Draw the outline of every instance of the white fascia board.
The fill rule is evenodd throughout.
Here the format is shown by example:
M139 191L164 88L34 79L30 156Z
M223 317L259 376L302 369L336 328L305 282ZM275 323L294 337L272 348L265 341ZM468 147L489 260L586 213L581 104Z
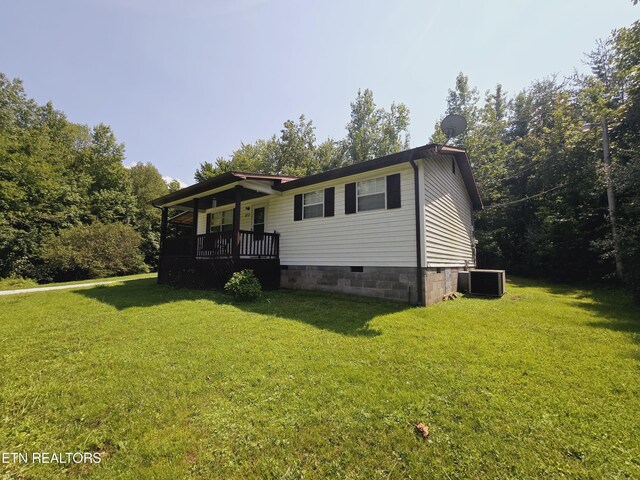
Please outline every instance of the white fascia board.
M162 205L162 207L172 207L194 199L203 197L231 189L237 185L241 185L245 188L272 195L280 196L283 193L272 189L273 181L269 180L268 182L253 181L247 180L241 180L218 188L203 192ZM192 211L192 208L188 207L178 207L186 211Z
M272 188L273 181L264 182L260 181L250 180L243 180L238 183L245 188L259 192L271 195L282 195L282 192L277 191Z

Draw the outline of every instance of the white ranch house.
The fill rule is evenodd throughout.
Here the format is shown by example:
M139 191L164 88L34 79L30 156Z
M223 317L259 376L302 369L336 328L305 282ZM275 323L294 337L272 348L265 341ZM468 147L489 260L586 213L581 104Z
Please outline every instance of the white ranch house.
M439 145L426 145L354 165L302 178L242 172L229 172L156 199L152 203L163 210L159 282L201 286L222 287L233 271L252 267L265 288L316 289L392 299L419 305L430 305L456 289L457 271L475 267L475 243L472 211L482 209L482 204L466 152L462 149ZM183 212L169 219L169 209ZM175 232L172 239L168 234L169 228Z

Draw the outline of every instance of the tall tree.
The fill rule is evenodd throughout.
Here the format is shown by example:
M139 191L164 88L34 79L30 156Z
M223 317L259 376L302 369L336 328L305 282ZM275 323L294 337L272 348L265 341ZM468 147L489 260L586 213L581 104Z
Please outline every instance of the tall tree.
M303 176L319 172L319 167L316 161L315 150L315 129L311 121L306 121L305 116L301 115L297 122L290 120L285 121L276 144L274 159L275 163L272 171L277 174L296 176Z
M91 141L87 148L82 151L75 165L77 173L85 178L88 184L88 191L92 217L98 220L107 223L116 222L133 223L136 213L136 204L128 171L124 166L124 144L118 143L110 127L103 124L99 124L91 130Z
M138 163L129 168L129 175L131 179L132 192L136 202L136 212L134 224L141 237L140 249L144 257L145 263L153 268L157 267L157 262L159 250L161 213L159 209L152 206L150 201L167 193L169 189L157 168L150 163Z
M445 115L454 114L463 116L467 122L467 128L465 132L449 142L451 144L465 147L469 150L473 150L473 143L475 127L479 120L479 110L477 105L480 97L477 88L470 86L468 77L461 72L457 76L455 82L455 87L448 91ZM434 133L431 138L431 142L436 143L444 143L447 139L441 131L439 127L442 117L436 124Z
M409 111L406 105L393 103L389 111L377 107L373 98L373 92L368 88L363 91L359 90L355 101L351 103L351 119L346 128L348 133L342 143L345 154L344 164L353 164L400 151L409 147L410 139L408 130L409 124Z

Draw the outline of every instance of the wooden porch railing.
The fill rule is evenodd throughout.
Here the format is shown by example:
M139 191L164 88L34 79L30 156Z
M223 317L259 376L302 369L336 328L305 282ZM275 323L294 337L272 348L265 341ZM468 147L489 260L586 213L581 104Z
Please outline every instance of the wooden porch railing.
M279 233L256 232L240 230L239 256L246 258L279 258ZM233 254L233 232L218 232L196 235L196 258L231 258ZM161 255L166 256L193 256L193 237L180 237L165 240Z

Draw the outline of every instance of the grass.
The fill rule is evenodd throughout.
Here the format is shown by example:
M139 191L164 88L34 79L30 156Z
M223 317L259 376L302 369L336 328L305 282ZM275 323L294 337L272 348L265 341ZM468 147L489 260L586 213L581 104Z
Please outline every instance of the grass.
M42 287L70 285L117 280L122 281L150 278L155 278L158 273L143 273L141 274L93 279L75 281L50 283L44 284L39 284L33 280L19 277L0 278L0 291L5 290L10 290L34 288Z
M501 299L464 298L425 309L338 295L284 291L267 293L261 301L233 305L223 294L158 286L152 278L110 286L0 297L0 450L6 452L102 452L100 465L0 464L0 474L14 478L454 478L640 478L640 313L620 291L579 289L518 279L509 282L509 293ZM411 425L421 421L430 427L430 438L423 440Z

